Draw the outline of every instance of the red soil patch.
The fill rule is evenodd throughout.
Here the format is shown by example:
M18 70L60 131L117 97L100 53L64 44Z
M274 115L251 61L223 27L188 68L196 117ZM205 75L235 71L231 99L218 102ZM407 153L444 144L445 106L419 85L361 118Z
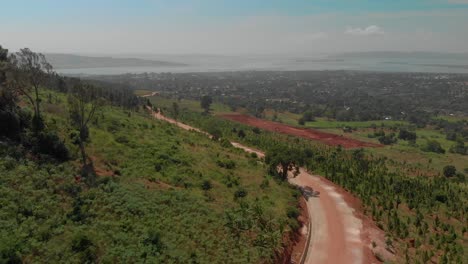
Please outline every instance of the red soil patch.
M245 124L251 126L257 127L266 130L291 135L322 142L328 145L335 146L340 145L346 148L373 147L380 147L381 145L368 142L361 141L354 139L344 137L340 135L333 134L320 131L312 129L300 128L295 127L275 122L264 120L249 116L245 115L237 114L224 114L220 117L230 120Z

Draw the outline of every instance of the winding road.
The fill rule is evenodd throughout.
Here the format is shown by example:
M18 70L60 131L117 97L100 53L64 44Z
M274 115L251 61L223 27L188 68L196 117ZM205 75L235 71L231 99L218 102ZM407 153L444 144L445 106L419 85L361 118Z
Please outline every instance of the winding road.
M365 241L363 234L363 227L362 222L354 213L354 209L347 203L338 190L339 187L319 176L310 174L302 167L299 174L295 177L290 177L289 182L303 188L307 187L312 189L316 195L306 197L311 230L307 230L307 236L311 240L303 254L304 263L311 264L344 264L348 263L353 264L370 263L375 262L367 256L372 256L369 245ZM211 136L205 132L167 117L158 112L154 112L150 107L147 107L153 117L176 125L183 129L196 131ZM233 146L242 149L247 152L255 153L260 157L265 157L264 152L248 147L236 142L231 142Z

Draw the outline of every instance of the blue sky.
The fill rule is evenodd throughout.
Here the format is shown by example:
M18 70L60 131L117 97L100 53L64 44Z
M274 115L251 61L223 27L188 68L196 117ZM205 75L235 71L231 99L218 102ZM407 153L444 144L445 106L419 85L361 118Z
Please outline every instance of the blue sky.
M40 51L57 52L85 52L107 53L132 52L165 53L309 53L373 50L423 50L468 52L468 30L468 0L282 0L238 0L234 1L218 0L92 0L40 0L18 0L2 2L2 15L0 19L0 45L16 49L27 46Z

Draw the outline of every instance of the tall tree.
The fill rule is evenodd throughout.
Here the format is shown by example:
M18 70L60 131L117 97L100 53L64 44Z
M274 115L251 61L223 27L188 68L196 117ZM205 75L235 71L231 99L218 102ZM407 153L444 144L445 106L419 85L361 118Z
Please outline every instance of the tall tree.
M208 113L210 109L211 103L212 105L212 100L211 96L205 95L206 96L202 96L200 104L201 104L201 106L205 111L205 113Z
M52 66L47 61L43 54L32 52L29 48L24 48L11 57L16 70L13 73L13 80L11 83L11 88L21 95L25 96L33 108L34 112L33 121L33 127L36 132L40 131L43 127L40 105L41 101L40 96L40 92L41 86L47 82L49 73L52 73Z
M92 184L94 181L94 172L92 162L88 162L88 157L86 151L85 145L89 138L89 127L88 129L89 122L93 120L98 109L102 104L101 100L95 95L95 91L93 86L89 84L79 82L74 85L68 98L70 119L71 125L79 131L79 142L78 140L81 156L81 160L83 168L82 173L91 180Z
M178 106L177 102L173 102L172 106L172 110L173 114L175 120L177 120L180 112L179 109L179 104Z
M3 49L0 45L0 124L2 124L0 127L0 136L5 136L12 139L15 138L17 139L19 134L20 128L20 123L17 116L16 111L17 111L16 98L15 94L9 89L7 89L8 84L7 79L7 74L11 69L8 57L8 49Z

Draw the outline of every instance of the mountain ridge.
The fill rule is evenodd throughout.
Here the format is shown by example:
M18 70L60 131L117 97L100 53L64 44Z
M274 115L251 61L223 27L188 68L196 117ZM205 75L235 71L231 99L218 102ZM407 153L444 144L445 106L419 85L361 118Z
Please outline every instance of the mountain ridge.
M45 55L47 59L52 65L55 69L66 69L89 68L104 68L111 67L109 68L128 67L173 67L188 66L186 64L175 62L155 60L151 60L136 58L119 58L99 56L85 56L72 54L58 53L47 53L43 55Z

